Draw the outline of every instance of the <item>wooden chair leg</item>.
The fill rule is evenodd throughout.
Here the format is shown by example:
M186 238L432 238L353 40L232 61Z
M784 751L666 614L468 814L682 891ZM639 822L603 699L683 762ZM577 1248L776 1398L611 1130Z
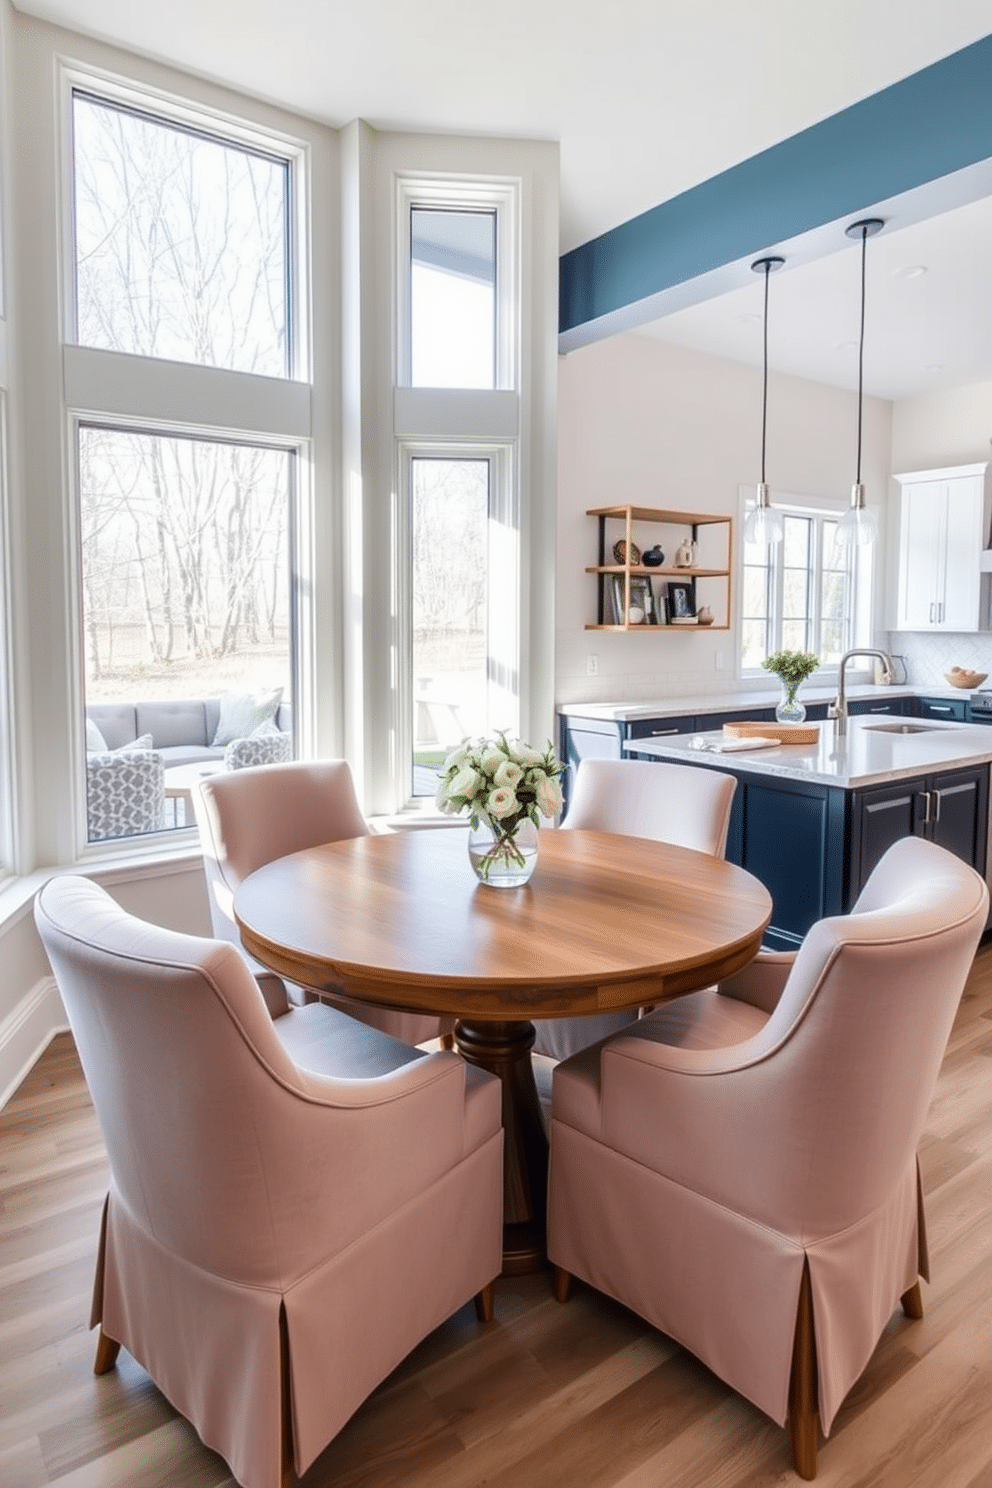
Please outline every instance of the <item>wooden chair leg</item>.
M494 1283L490 1282L480 1292L475 1295L473 1300L478 1321L485 1323L492 1321L494 1314Z
M922 1319L924 1312L919 1278L913 1286L903 1294L900 1300L904 1313L908 1318L916 1320Z
M812 1296L808 1261L804 1266L798 1306L789 1394L789 1408L794 1470L806 1481L816 1477L819 1424L817 1397L818 1392Z
M114 1368L120 1349L120 1344L106 1335L101 1326L94 1363L94 1374L99 1375L107 1373Z
M571 1293L572 1277L568 1271L556 1265L553 1269L553 1293L556 1301L563 1303L568 1301Z

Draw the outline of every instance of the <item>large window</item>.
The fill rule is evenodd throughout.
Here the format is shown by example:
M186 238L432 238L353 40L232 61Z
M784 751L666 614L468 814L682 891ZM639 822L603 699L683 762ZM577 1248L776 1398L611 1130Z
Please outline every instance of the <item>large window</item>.
M851 644L854 631L854 585L850 552L835 543L837 513L787 506L777 499L775 503L783 518L784 535L781 543L769 549L744 543L742 581L742 670L758 669L766 656L779 649L809 651L819 656L823 667L835 666Z
M396 796L401 802L435 795L438 763L465 737L520 727L520 567L518 464L518 382L519 308L514 293L516 195L503 184L415 181L404 183L399 199L399 303L396 416L401 502L397 550L400 555L401 723Z
M76 90L73 95L76 339L84 346L283 377L289 371L289 168L286 162Z
M190 770L225 767L230 717L254 733L256 713L275 698L258 740L278 731L272 757L290 748L287 725L295 714L294 519L299 442L285 436L294 336L291 211L297 157L261 143L232 121L230 135L186 110L156 112L141 99L77 86L71 92L73 325L70 329L66 403L77 406L77 511L81 629L79 645L86 735L86 838L91 842L135 837L189 825Z
M496 384L496 211L455 211L416 206L410 212L411 385L417 387L492 389Z

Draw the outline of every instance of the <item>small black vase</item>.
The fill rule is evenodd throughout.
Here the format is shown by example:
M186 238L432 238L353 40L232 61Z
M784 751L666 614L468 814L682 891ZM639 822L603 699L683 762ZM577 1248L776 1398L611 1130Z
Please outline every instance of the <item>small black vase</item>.
M664 554L659 546L656 545L642 554L642 563L647 566L652 567L656 567L661 566L664 562Z

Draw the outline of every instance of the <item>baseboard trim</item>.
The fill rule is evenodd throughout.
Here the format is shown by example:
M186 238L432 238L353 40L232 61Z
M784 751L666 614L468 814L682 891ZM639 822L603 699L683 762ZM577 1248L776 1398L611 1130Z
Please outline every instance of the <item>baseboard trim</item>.
M68 1028L68 1023L55 978L49 975L38 982L21 1000L13 1011L0 1024L0 1110L6 1104L54 1036Z

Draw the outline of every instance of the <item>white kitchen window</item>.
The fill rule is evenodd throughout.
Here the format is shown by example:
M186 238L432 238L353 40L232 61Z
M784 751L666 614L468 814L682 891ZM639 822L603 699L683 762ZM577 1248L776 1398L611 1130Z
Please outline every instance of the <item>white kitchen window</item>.
M851 550L840 547L833 541L840 512L789 503L781 498L772 498L783 520L783 541L770 548L746 543L742 545L741 603L742 673L758 671L765 657L779 649L809 651L819 656L823 669L834 668L855 639L856 585Z

